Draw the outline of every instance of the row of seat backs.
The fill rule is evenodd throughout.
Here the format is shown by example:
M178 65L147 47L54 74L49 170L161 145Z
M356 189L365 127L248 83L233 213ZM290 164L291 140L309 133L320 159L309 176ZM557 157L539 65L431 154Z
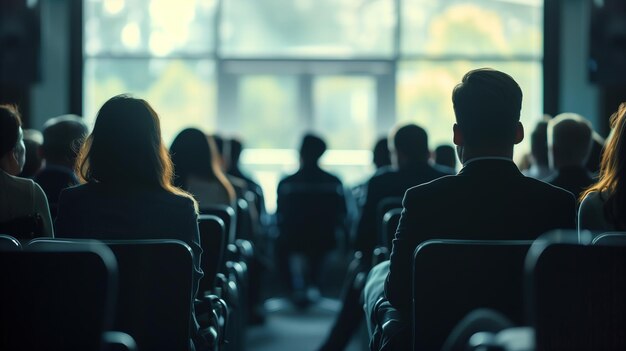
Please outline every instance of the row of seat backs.
M549 236L533 241L435 240L428 241L415 248L413 275L413 350L439 350L455 325L470 312L480 308L490 308L502 313L517 325L532 325L535 329L537 350L604 349L626 349L626 246L611 246L606 243L626 242L626 235L598 236L592 246L579 244L575 235L560 237L558 241L551 240Z
M26 246L24 251L4 251L0 257L0 274L2 297L0 301L0 350L101 350L101 334L107 330L115 330L127 333L135 340L140 350L189 350L192 274L192 254L188 244L175 240L143 240L99 242L84 240L35 239ZM7 241L6 235L0 241Z

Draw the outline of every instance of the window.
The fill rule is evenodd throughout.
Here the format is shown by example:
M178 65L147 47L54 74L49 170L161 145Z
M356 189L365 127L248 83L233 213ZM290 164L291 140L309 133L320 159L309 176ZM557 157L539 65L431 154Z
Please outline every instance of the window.
M84 7L84 115L91 123L100 105L113 95L128 92L147 99L160 115L165 140L168 144L178 132L188 126L241 138L246 148L242 157L243 165L265 188L268 210L275 207L275 188L280 178L297 168L297 150L303 132L314 131L325 137L329 148L321 163L350 185L367 180L372 171L370 151L378 137L386 135L395 123L417 122L428 131L431 149L440 144L451 144L454 117L451 101L452 89L470 69L485 67L500 69L512 75L524 90L522 121L530 131L542 114L543 0L158 0L86 0ZM530 149L527 140L515 148L517 158Z

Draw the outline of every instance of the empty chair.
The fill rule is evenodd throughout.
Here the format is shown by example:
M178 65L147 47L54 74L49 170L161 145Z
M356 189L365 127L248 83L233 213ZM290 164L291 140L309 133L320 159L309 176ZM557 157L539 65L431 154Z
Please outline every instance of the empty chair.
M523 283L524 261L532 241L446 240L430 240L418 246L414 253L413 292L413 340L414 350L439 350L451 331L460 320L473 310L480 308L489 308L502 313L518 324L523 323Z
M103 332L110 328L112 306L116 290L116 261L112 253L106 246L93 244L82 245L28 246L24 252L1 252L0 257L0 350L59 350L94 351L101 350Z
M198 291L201 297L204 292L212 290L215 284L215 279L218 272L223 263L224 252L226 244L226 239L224 227L224 222L219 217L212 215L199 215L199 222L200 241L203 252L201 261L201 265L204 275L200 283Z
M592 246L573 244L553 243L549 244L539 243L530 250L526 266L529 286L528 293L531 326L535 329L536 350L622 350L626 349L626 263L626 246L603 245L599 244Z
M11 236L7 235L0 235L0 251L21 251L22 247L19 241L15 238Z

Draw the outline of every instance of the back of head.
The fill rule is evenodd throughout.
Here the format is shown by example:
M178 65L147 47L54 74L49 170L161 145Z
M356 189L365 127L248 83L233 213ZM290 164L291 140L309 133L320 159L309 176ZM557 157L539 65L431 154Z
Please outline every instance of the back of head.
M87 126L79 116L73 115L63 115L49 120L44 124L43 137L44 138L42 147L44 152L44 156L48 164L60 164L72 167L76 157L78 149L88 132Z
M511 147L515 142L516 129L519 122L522 100L522 90L512 77L505 73L488 68L481 68L466 73L461 82L453 90L452 99L457 123L464 136L464 145L479 148L496 148Z
M548 119L543 120L538 122L535 128L531 134L531 153L533 158L533 162L540 166L549 166L547 137Z
M388 146L388 140L385 136L377 141L373 150L373 162L377 168L379 168L391 165L390 152Z
M18 142L19 136L19 130L21 126L21 119L18 111L16 107L11 105L0 105L0 158L4 158L8 153L13 151Z
M43 136L41 132L37 130L33 129L23 129L24 137L24 142L26 150L26 160L22 171L19 176L29 178L35 176L42 167L43 160L40 154L40 149L43 143Z
M390 146L391 151L396 154L398 158L405 158L410 163L418 163L427 162L429 157L428 138L426 131L422 128L414 124L409 124L400 127L393 131L391 135L393 142Z
M311 134L306 134L303 138L300 149L300 157L303 163L306 165L318 164L317 163L326 150L326 143L319 137L315 135Z
M126 95L118 95L105 102L98 112L93 131L84 144L77 162L78 172L82 179L91 182L96 182L112 184L119 186L138 186L169 189L171 185L172 167L169 155L162 142L159 118L157 114L145 100L136 98Z
M187 188L187 181L189 176L193 176L202 179L211 179L215 178L211 162L215 162L215 147L211 148L209 142L209 138L200 130L193 128L189 128L180 132L176 137L170 147L170 152L175 172L175 184L180 187Z
M434 156L435 163L441 165L454 169L456 168L456 151L452 146L448 145L439 145L435 150L435 158Z
M550 151L550 163L552 168L559 168L571 166L575 166L584 167L590 151L592 135L591 123L579 115L572 113L564 113L558 115L548 123L548 144Z

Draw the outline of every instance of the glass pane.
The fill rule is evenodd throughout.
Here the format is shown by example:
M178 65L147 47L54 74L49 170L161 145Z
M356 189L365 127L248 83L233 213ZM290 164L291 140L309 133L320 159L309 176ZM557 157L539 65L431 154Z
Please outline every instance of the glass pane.
M160 116L163 137L168 146L181 129L192 126L210 132L214 130L216 123L216 97L213 60L177 60L155 59L150 60L136 59L88 59L85 64L84 75L84 115L87 122L93 123L97 112L101 105L112 96L123 93L130 93L149 102Z
M542 67L540 62L471 62L467 61L435 62L418 61L416 62L404 62L399 65L397 94L398 118L400 122L414 122L428 130L430 147L433 148L442 144L452 145L452 127L455 122L455 118L451 98L453 89L461 80L464 74L472 69L483 67L491 67L508 73L517 81L523 91L523 101L521 115L521 120L527 131L527 137L520 145L516 146L516 161L525 153L529 151L529 136L535 124L542 116L543 107L542 92Z
M228 56L283 56L348 57L361 55L370 56L388 56L392 54L393 46L393 29L396 22L394 0L266 0L262 1L246 0L230 0L223 3L223 18L220 29L221 45L221 53Z
M142 1L120 0L86 0L84 6L84 14L85 28L84 32L85 42L84 46L86 55L139 53L157 56L166 56L173 53L188 53L195 54L212 52L214 44L214 16L217 0L162 0Z
M326 140L329 148L353 150L358 149L370 149L375 140L376 134L376 122L375 118L376 104L376 84L373 78L367 77L357 77L337 76L335 77L320 77L315 79L313 88L314 96L314 129L320 133Z
M303 129L299 114L298 103L299 98L297 77L291 76L280 76L261 75L257 76L244 76L239 81L239 89L238 104L239 110L238 129L249 148L273 148L284 149L297 148Z
M404 0L402 10L402 38L401 46L403 54L411 54L435 56L446 55L470 55L474 56L495 55L507 57L514 55L542 55L543 11L543 0Z

